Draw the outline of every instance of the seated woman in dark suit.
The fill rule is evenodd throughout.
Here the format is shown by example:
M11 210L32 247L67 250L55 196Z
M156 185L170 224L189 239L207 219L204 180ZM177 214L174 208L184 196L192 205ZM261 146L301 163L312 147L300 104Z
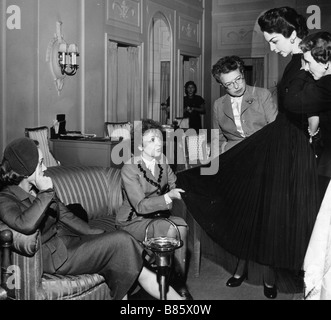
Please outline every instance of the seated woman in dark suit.
M187 233L187 225L183 218L186 212L186 207L180 196L185 191L176 187L176 176L169 165L163 153L162 133L161 132L162 128L161 124L149 119L143 119L139 125L135 125L135 130L134 139L139 139L137 143L139 149L136 156L125 163L121 170L121 174L123 186L123 204L116 216L116 220L117 228L128 232L134 236L138 241L143 241L145 237L145 231L155 213L171 214L169 218L178 228L184 245L175 252L176 279L174 281L174 285L177 292L187 299L193 299L185 286L186 278L186 253L187 245L186 241ZM174 237L175 228L167 222L161 220L153 223L154 227L154 237L161 236Z

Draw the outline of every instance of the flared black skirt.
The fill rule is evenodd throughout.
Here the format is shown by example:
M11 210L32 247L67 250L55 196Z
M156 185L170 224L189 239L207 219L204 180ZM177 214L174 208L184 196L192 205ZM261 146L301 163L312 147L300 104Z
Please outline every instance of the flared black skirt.
M293 124L284 114L279 114L275 121L212 161L220 166L216 175L201 175L201 166L177 173L177 186L184 189L183 199L192 215L211 238L227 251L239 258L253 261L263 265L292 270L301 270L305 254L319 207L319 199L317 183L316 160L306 135L301 127Z

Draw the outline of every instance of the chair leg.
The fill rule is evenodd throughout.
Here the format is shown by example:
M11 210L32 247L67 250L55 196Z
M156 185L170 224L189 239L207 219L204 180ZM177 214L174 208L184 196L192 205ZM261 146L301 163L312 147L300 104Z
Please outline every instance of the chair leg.
M195 277L199 277L200 272L201 254L201 229L198 223L193 219L193 236L194 242L193 246L194 254L194 261L195 273Z
M10 298L14 298L15 296L15 290L12 288L8 287L8 283L9 277L12 276L12 273L7 271L10 266L11 264L11 248L13 241L13 234L11 230L4 230L0 232L0 248L2 252L1 271L1 279L0 296L1 294L0 300L6 299L10 297Z

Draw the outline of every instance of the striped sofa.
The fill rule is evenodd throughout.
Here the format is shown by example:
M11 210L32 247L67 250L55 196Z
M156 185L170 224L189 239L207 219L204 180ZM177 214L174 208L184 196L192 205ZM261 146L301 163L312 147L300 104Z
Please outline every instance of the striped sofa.
M40 244L41 238L38 230L34 235L25 236L14 231L14 241L11 260L12 265L19 268L17 273L19 281L15 280L15 299L21 300L111 300L108 288L102 276L97 274L87 274L76 276L72 276L50 275L43 272L42 259L42 250L40 250ZM69 204L80 203L88 214L89 222L92 226L110 231L115 230L115 215L122 201L120 170L115 168L64 166L49 167L45 174L49 176L53 179L54 187L60 200L67 205ZM8 229L7 226L0 222L0 230Z

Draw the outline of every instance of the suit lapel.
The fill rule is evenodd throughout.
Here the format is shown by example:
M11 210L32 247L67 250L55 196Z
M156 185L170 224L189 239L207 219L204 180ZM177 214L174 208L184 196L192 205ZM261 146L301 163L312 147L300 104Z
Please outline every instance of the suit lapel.
M246 86L246 90L245 92L242 100L241 113L242 114L249 108L250 108L254 100L253 93L253 88L250 86Z
M229 95L227 94L223 100L223 111L225 115L234 121L234 116L232 108L231 99Z
M158 164L158 161L156 161L155 167L154 169L155 177L152 173L147 167L145 162L144 162L142 158L139 159L141 159L140 164L141 162L142 167L146 172L147 177L152 180L156 182L159 175L160 171Z
M155 166L154 172L155 174L155 178L153 175L153 177L156 182L159 176L160 170L158 165L158 161L156 161Z

